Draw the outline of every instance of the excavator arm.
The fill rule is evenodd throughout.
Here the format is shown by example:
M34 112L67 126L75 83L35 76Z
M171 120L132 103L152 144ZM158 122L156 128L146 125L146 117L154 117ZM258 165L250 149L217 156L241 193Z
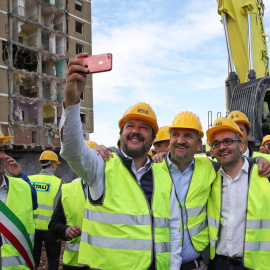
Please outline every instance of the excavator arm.
M225 82L226 102L226 106L227 112L235 110L241 111L247 115L252 125L252 135L250 141L250 145L255 148L259 146L264 135L270 134L270 116L269 112L270 104L270 93L268 90L270 87L269 66L269 62L267 46L267 37L264 30L263 18L264 12L264 5L262 0L217 0L218 9L224 29L228 59L228 77Z

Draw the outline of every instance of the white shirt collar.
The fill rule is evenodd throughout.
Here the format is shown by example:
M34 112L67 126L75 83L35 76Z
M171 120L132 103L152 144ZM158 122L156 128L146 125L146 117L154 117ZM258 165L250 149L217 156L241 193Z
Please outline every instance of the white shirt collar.
M4 175L2 175L2 180L3 180L0 186L0 188L5 187L7 188L7 185Z
M242 171L245 171L243 172L248 173L249 165L249 163L247 159L245 157L245 159L244 163L242 167L239 171L237 177L234 179L238 179L238 178ZM223 169L221 165L220 172L222 176L228 176L224 170Z

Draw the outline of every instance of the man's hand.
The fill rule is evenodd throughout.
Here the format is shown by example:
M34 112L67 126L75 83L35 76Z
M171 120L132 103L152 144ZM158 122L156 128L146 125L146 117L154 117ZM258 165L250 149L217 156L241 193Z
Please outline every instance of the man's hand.
M66 109L69 106L74 105L78 103L80 99L80 96L84 88L86 83L87 75L89 71L85 62L77 58L82 57L87 57L89 53L81 53L75 58L70 59L67 70L66 77L66 85L64 99L64 105Z
M161 152L156 154L152 157L152 158L155 163L161 163L162 162L164 157L167 153L168 152Z
M8 164L5 163L5 167L7 171L8 171L11 176L17 176L21 174L22 172L20 166L14 159L9 156L5 154L5 157L6 161Z
M81 228L79 226L75 225L76 226L72 226L68 227L66 231L66 235L70 238L75 238L81 235Z
M269 178L270 176L270 162L267 160L263 158L259 157L258 160L258 174L263 177Z
M93 149L97 154L97 155L101 155L101 156L105 162L106 161L108 160L112 157L113 157L112 153L103 145L95 145Z

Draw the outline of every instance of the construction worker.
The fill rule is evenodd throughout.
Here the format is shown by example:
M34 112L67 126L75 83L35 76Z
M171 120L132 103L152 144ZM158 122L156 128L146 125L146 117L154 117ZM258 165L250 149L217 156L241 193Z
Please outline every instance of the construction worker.
M266 150L265 150L264 146L261 145L259 149L259 152L265 154L266 154Z
M263 138L262 145L263 146L266 153L266 154L270 154L270 135L267 135Z
M239 127L244 136L244 139L245 147L242 154L247 157L256 157L260 156L262 157L270 160L270 159L267 155L261 154L263 153L253 151L249 146L248 148L248 141L251 135L251 124L245 114L239 111L235 110L236 111L232 111L227 117L229 119L235 122Z
M33 253L34 259L37 268L39 266L42 246L44 241L48 262L48 269L51 270L58 269L60 253L61 251L61 241L57 242L55 238L51 236L48 230L48 225L59 197L62 183L61 179L55 176L55 173L59 164L62 164L58 161L58 157L53 151L45 150L41 155L39 159L42 169L40 173L36 175L29 176L32 185L34 185L37 191L38 209L34 211L34 218L36 225L34 246Z
M13 136L4 136L0 130L0 269L6 270L11 269L34 269L34 261L32 251L34 240L35 226L33 216L33 209L37 209L37 200L35 188L31 185L27 176L23 174L19 165L14 159L5 154L4 149L4 143L13 138ZM5 175L5 168L6 170L11 176Z
M164 152L168 152L169 150L170 135L169 132L169 126L164 126L159 129L159 130L153 144L155 148L156 152L157 153Z
M181 253L182 261L181 269L207 269L207 265L209 261L209 242L208 229L206 215L206 207L208 196L210 192L212 183L216 177L216 173L212 161L205 157L195 156L196 152L201 149L202 139L204 135L200 119L191 112L185 111L176 115L169 129L170 135L170 142L169 151L159 165L167 171L169 171L175 186L177 195L181 209L183 221L183 248ZM164 154L160 153L161 157Z
M270 213L269 209L270 201L270 186L267 177L258 177L258 168L255 158L246 158L241 155L245 148L245 137L236 123L228 118L221 117L214 122L213 127L207 130L207 138L214 150L215 155L221 166L216 179L213 184L211 193L209 197L207 209L208 217L210 240L210 254L211 258L210 269L226 269L230 270L251 269L261 270L269 268L270 260Z
M60 196L48 227L49 227L49 232L56 238L61 240L66 241L65 250L63 256L63 270L75 270L79 268L81 270L90 268L86 266L78 265L78 260L79 246L81 237L81 230L85 206L85 201L87 197L87 184L81 178L77 178L68 184L62 185L62 195ZM92 148L98 144L92 141L85 140L86 144L91 148Z
M181 262L180 253L181 249L180 240L180 216L173 185L169 175L153 163L147 155L158 130L156 115L150 106L145 103L139 103L132 106L125 112L119 123L121 139L121 149L108 161L104 162L101 156L96 154L94 150L87 147L83 139L82 125L80 119L80 96L84 87L87 70L83 61L76 58L69 61L67 73L67 81L64 99L64 108L60 128L62 134L61 143L61 155L78 175L84 179L89 186L89 190L83 222L79 256L79 264L87 265L92 268L103 269L179 269ZM83 53L78 56L83 57L87 55Z

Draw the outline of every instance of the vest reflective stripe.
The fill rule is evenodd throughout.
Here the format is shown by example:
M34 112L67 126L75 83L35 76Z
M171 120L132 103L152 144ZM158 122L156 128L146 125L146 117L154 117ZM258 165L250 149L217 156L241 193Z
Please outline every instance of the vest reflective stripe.
M268 205L270 205L270 200L269 196L270 192L269 179L258 176L258 166L254 164L249 177L249 185L247 205L245 241L243 244L244 254L243 253L245 267L258 270L267 269L264 267L269 265L270 251L270 213ZM211 258L214 258L217 240L218 240L219 230L218 230L221 218L221 204L217 204L221 199L222 186L220 173L218 173L217 179L213 184L212 191L208 201L208 215L212 217L210 220L208 216L209 224L210 242L211 246L210 248Z
M216 219L212 217L208 216L208 222L209 226L211 226L218 229L219 223L220 222Z
M247 242L246 240L245 245L245 250L248 251L270 251L270 243L269 241L267 242L262 241L258 242Z
M52 210L53 212L54 208L53 206L46 205L38 204L38 208L48 210Z
M33 245L35 226L33 218L32 199L31 189L28 184L24 181L18 178L8 177L9 184L7 200L6 205L20 220L23 223ZM11 266L15 269L29 269L24 259L11 243L2 235L1 259L2 261L2 270L9 270ZM24 247L29 246L25 243L21 242ZM10 229L12 228L13 224L11 224L9 228ZM33 252L30 246L30 251L28 252Z
M11 267L25 265L25 259L24 261L23 257L19 256L12 256L8 257L3 257L2 260L2 267ZM25 267L27 267L26 269L29 269L26 265Z
M270 220L247 220L246 227L246 229L270 229Z
M202 206L200 206L187 209L187 213L189 217L192 217L197 216L205 212L206 210L206 205Z
M48 230L48 225L51 219L54 209L55 199L60 189L62 182L59 178L53 175L45 175L40 174L36 175L29 176L31 184L35 186L37 191L38 208L34 212L34 217L36 225L36 229L43 230Z
M200 233L202 231L206 228L207 228L208 224L207 226L207 220L204 220L203 222L195 227L191 228L189 228L189 232L191 237L193 237Z
M209 238L207 220L206 207L209 194L211 190L211 186L213 182L216 178L216 173L211 161L207 158L203 157L195 157L194 171L192 177L186 198L185 203L181 204L182 211L186 211L187 215L187 227L191 240L192 244L196 251L201 252L205 250L209 244ZM169 167L164 160L160 165L160 166L167 171L169 171ZM210 260L208 250L203 256L206 261Z
M10 242L7 238L3 237L2 238L2 244L10 244ZM34 242L34 238L35 234L34 233L30 233L29 235L31 242Z
M133 250L147 250L151 251L152 249L152 241L150 238L149 240L143 239L137 239L117 238L115 237L111 238L107 237L95 236L83 232L81 238L81 242L90 243L92 246L106 248L114 249Z
M62 186L62 204L66 219L66 224L72 226L76 225L82 228L82 222L84 213L85 205L85 193L84 193L82 180L79 178L70 183ZM81 237L77 237L66 243L66 247L63 256L63 264L66 265L80 268L78 264L78 252L79 250Z
M49 221L51 220L51 217L45 216L34 214L34 219L42 220Z
M66 250L75 252L76 250L76 252L79 251L79 244L66 243L65 248Z
M158 270L169 269L169 263L170 259L169 246L170 237L169 233L170 215L170 197L172 186L172 182L168 174L154 163L152 169L154 181L153 190L152 209L150 209L145 195L137 182L122 163L118 156L115 157L106 162L105 173L105 183L104 200L101 205L93 205L87 199L82 229L82 233L79 254L79 264L89 265L91 268L104 269L119 269L140 270L147 269L151 265L153 250L155 250L156 265Z

